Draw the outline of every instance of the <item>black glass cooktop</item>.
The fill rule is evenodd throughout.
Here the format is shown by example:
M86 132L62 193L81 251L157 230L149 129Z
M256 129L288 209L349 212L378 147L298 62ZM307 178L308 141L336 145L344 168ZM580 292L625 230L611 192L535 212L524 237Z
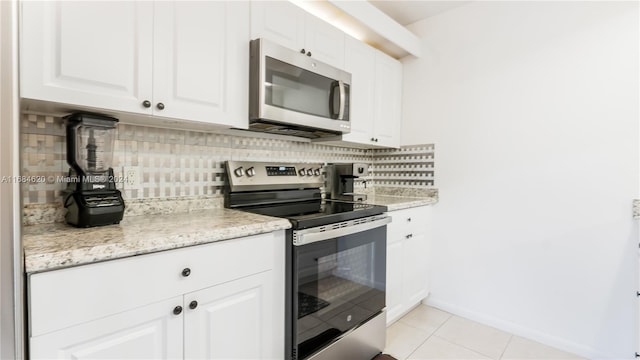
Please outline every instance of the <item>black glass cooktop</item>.
M363 203L321 199L320 189L306 189L304 190L270 191L263 191L232 193L226 194L225 207L271 216L285 218L291 221L293 229L302 229L381 214L387 211L387 207Z
M301 229L329 224L332 223L346 221L369 216L381 214L387 211L386 206L381 206L363 203L348 202L333 200L323 200L318 205L318 210L305 213L294 213L283 216L291 221L294 229Z

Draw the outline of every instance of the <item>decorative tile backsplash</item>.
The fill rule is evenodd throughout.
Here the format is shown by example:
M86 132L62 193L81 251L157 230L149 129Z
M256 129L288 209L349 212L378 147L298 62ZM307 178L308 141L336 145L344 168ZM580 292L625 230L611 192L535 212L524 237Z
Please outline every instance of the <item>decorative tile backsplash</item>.
M372 170L374 174L373 178L377 186L400 187L417 188L434 186L434 144L418 145L403 147L399 149L385 149L375 150L372 159Z
M112 166L117 177L124 176L123 167L136 170L140 179L137 185L122 183L117 185L130 205L149 199L215 198L221 197L226 181L225 160L241 160L287 162L318 162L323 163L362 162L370 164L370 175L365 179L368 187L372 185L419 189L432 188L434 184L434 145L418 145L396 149L368 150L325 145L318 143L258 137L248 132L246 136L157 128L118 124ZM38 176L48 181L36 183L24 183L22 192L25 208L42 205L51 208L57 215L55 220L60 221L60 211L62 191L65 187L64 183L52 179L67 174L65 127L61 118L43 115L23 114L21 129L21 146L22 176ZM362 187L365 183L359 182L355 187ZM32 220L27 223L35 223L41 220Z

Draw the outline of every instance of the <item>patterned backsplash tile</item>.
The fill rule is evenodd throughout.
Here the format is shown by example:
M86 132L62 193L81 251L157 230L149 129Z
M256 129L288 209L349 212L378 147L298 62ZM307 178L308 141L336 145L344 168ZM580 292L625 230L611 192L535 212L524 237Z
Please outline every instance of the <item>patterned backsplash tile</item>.
M240 130L232 135L118 124L112 166L117 178L124 177L123 168L133 169L138 173L139 181L136 186L118 182L117 187L122 191L124 199L137 208L153 211L147 199L171 199L176 203L190 198L188 208L193 209L193 198L221 198L226 182L225 160L248 160L257 161L327 163L361 162L370 164L370 175L357 183L356 187L370 187L377 185L414 189L434 188L434 145L419 145L395 149L369 150L331 146L318 143L258 137L249 133L245 136ZM65 127L61 118L43 115L23 114L21 129L21 176L37 176L47 181L34 183L24 183L22 190L26 214L31 210L41 207L47 209L47 213L56 214L53 221L51 216L41 219L31 216L29 223L60 221L60 211L62 192L66 184L56 179L67 174Z

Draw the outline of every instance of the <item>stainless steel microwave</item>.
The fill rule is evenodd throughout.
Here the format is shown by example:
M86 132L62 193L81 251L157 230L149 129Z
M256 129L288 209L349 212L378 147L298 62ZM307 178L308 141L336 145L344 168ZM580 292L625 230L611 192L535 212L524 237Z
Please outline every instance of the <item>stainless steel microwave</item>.
M350 133L349 111L351 74L316 60L300 52L289 49L264 39L257 39L250 42L250 64L249 129L256 131L312 138L320 138Z

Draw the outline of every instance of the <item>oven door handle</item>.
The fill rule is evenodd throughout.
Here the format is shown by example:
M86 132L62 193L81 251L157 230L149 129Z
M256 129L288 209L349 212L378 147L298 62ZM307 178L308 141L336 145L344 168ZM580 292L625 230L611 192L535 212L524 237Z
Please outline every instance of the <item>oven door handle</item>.
M322 227L312 228L298 231L294 231L293 242L294 246L299 246L349 235L365 231L384 226L392 221L391 216L386 216L364 223L360 223L340 228L322 231Z

